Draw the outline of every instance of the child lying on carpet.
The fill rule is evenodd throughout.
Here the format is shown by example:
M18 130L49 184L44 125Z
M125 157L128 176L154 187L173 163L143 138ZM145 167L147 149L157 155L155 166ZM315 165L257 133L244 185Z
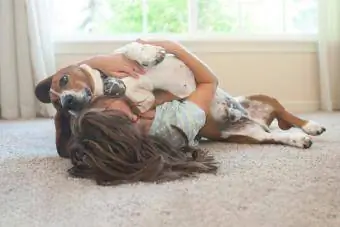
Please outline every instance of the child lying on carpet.
M168 53L176 55L182 61L193 71L197 86L196 90L185 100L175 100L169 101L167 95L161 94L155 98L162 104L142 115L126 97L117 98L99 97L92 101L91 105L80 114L73 122L73 129L74 137L70 143L69 150L74 167L68 172L77 177L94 178L98 184L112 184L127 183L139 181L157 181L172 180L193 175L200 172L215 173L217 169L217 165L212 156L198 148L198 136L204 136L205 131L210 132L207 117L217 86L217 79L209 68L179 44L169 41L158 42Z

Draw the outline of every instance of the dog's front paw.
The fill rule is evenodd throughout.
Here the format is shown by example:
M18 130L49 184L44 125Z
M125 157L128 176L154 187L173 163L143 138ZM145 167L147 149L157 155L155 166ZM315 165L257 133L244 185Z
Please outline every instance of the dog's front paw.
M124 53L126 57L132 60L136 61L141 65L145 67L151 67L156 65L163 61L166 55L166 51L162 47L149 45L150 44L142 44L137 42L133 42L133 43L127 45Z
M144 96L144 99L138 102L137 107L141 113L144 113L151 109L155 102L155 96L151 94L147 96Z
M317 123L313 121L308 121L307 124L306 124L301 128L306 134L314 136L320 135L327 130L326 129L326 128Z
M120 97L124 95L126 91L126 87L123 81L119 79L112 77L107 77L103 82L104 86L103 87L103 94L109 96L116 97Z

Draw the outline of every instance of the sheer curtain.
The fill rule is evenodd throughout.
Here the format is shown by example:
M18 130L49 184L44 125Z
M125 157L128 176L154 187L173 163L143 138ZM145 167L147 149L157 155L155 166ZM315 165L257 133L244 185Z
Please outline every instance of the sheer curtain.
M318 45L320 77L320 94L321 108L322 110L331 111L340 109L340 76L340 0L319 0L319 39Z
M5 119L34 118L38 116L49 117L53 115L54 111L51 105L43 105L38 102L34 95L34 86L42 79L52 74L55 70L53 43L51 32L52 27L50 23L51 17L51 9L50 0L0 0L0 19L1 23L0 30L0 112L0 118Z

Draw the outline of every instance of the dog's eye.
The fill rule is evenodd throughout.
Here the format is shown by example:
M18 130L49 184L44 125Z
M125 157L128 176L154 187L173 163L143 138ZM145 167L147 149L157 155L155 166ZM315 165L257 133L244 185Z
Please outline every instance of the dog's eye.
M63 75L59 81L59 86L62 87L66 86L69 80L69 79L68 75Z

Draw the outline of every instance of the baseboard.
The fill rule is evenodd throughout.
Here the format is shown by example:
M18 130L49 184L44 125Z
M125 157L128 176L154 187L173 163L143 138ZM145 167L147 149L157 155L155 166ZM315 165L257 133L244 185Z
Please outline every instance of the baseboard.
M318 101L280 101L284 106L285 108L291 112L296 113L306 113L318 111L320 110L320 102Z
M333 105L333 109L336 110L340 110L340 100L334 100L332 101Z

